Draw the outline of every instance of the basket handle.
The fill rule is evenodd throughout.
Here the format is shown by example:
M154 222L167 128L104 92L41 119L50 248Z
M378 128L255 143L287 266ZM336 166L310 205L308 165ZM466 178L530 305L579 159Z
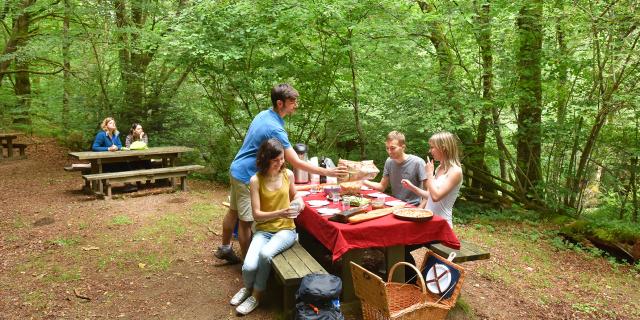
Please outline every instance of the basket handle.
M403 265L412 268L416 273L423 293L426 294L427 292L426 286L422 273L412 264L405 262L401 261L393 265L389 272L387 282L391 282L395 270L398 266Z

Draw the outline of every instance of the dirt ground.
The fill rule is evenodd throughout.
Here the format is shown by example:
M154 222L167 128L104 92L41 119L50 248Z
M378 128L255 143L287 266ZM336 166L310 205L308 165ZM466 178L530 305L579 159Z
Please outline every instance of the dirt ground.
M141 319L232 319L238 317L227 301L241 286L240 265L225 265L211 256L214 249L220 242L221 222L225 209L219 204L226 198L227 188L207 182L189 180L190 192L167 193L165 188L148 186L110 201L97 200L80 192L83 184L79 172L64 172L63 167L71 163L66 150L50 139L27 137L30 146L25 160L0 161L0 319L81 319L102 318ZM459 303L448 319L640 319L640 275L629 266L608 263L606 259L574 251L556 249L545 236L545 226L521 224L489 227L477 225L455 226L460 238L476 243L491 250L491 260L465 263L467 274ZM244 319L277 319L280 315L273 306L262 306Z

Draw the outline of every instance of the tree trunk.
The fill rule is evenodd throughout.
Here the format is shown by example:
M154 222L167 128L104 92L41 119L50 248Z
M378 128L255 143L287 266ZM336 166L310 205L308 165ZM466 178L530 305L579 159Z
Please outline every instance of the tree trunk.
M348 31L349 51L349 61L351 72L352 94L353 96L352 105L354 112L354 120L356 128L358 134L358 138L360 149L360 155L361 159L366 159L366 153L365 149L366 143L366 136L363 129L360 121L359 112L359 93L357 81L357 71L355 53L351 41L352 35L352 31L350 28Z
M534 0L525 2L520 9L517 23L518 29L518 50L517 59L518 63L517 70L518 75L517 88L519 96L518 101L519 107L517 120L518 128L516 135L517 145L517 164L516 173L518 192L530 199L539 199L540 197L536 195L534 187L541 182L541 169L540 165L541 155L541 137L542 92L541 85L542 14L543 0Z
M19 56L14 59L16 69L14 91L16 95L18 103L18 111L14 116L13 122L21 124L30 125L31 123L30 111L31 103L31 85L29 75L29 61ZM18 17L15 21L14 29L16 32L16 51L24 50L20 48L25 47L28 41L31 16L27 8L35 2L35 0L28 0L23 3L25 10Z
M564 0L556 0L555 4L555 8L559 13L555 23L556 30L557 58L557 75L556 86L557 98L555 103L556 107L556 120L552 146L549 152L547 172L547 176L546 180L549 185L560 186L561 175L566 151L568 133L565 127L566 109L569 89L567 88L568 70L568 56L566 41L565 42ZM547 188L545 198L551 197L556 206L560 204L561 199L558 188Z
M70 24L70 18L71 10L69 0L64 0L63 32L63 43L62 47L63 63L63 87L62 110L61 121L62 119L62 129L65 136L67 136L69 125L69 121L68 117L69 111L69 98L71 86L70 81L70 42L69 30Z
M485 148L488 129L491 118L492 109L495 108L493 104L493 57L491 37L492 30L491 29L490 1L488 0L479 6L476 2L474 6L476 10L478 30L476 39L479 46L482 60L482 94L483 106L480 115L475 143L474 154L470 156L470 161L474 167L481 168L485 171L490 171L485 162ZM495 188L489 185L484 184L478 179L472 179L471 184L471 190L481 190L489 192L494 192ZM467 196L473 198L476 196L468 191ZM480 172L474 172L474 176L478 176Z
M631 163L631 169L630 186L632 197L633 208L632 219L633 222L638 222L638 207L637 186L636 181L637 177L636 173L638 168L638 156L632 158Z

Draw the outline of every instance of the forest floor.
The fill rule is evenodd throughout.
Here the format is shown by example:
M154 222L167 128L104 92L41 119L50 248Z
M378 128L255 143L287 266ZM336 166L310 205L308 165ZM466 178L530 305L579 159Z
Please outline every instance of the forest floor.
M161 193L159 188L146 188L110 201L96 200L80 191L83 184L79 172L63 172L63 167L71 163L66 150L50 139L28 138L33 145L28 148L26 160L0 161L0 319L80 319L103 318L142 319L232 319L237 317L228 300L241 286L240 265L225 265L211 256L214 249L220 242L221 222L225 210L220 204L226 197L228 188L207 182L189 180L190 192ZM456 231L460 238L480 245L492 252L489 260L464 263L467 275L458 304L448 319L640 319L640 270L582 251L568 250L558 244L550 224L523 222L456 225ZM271 319L279 317L275 308L261 307L244 319Z

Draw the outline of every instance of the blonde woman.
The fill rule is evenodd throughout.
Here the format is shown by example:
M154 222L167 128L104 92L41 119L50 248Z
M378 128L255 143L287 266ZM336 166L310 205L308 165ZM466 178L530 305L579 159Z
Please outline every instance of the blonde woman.
M102 131L98 132L92 146L92 151L107 151L114 152L122 149L122 144L119 137L119 132L117 129L115 119L108 117L102 121L101 126ZM107 163L102 165L103 172L114 172L132 170L128 162L124 162L122 163ZM129 183L125 183L124 192L130 192L135 191L138 189Z
M98 132L93 143L92 148L93 151L117 151L122 149L122 144L119 138L119 132L117 129L115 120L111 117L107 117L102 121L101 125L102 131Z
M451 133L444 131L434 134L429 140L429 151L434 159L427 157L427 161L425 167L427 175L427 180L425 184L425 191L412 184L409 180L403 179L402 183L404 187L421 196L427 200L426 209L430 210L443 218L453 227L452 220L452 210L462 184L463 174L459 158L458 143L457 137ZM434 160L439 162L438 168L434 170Z

